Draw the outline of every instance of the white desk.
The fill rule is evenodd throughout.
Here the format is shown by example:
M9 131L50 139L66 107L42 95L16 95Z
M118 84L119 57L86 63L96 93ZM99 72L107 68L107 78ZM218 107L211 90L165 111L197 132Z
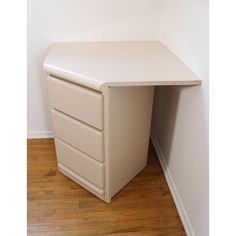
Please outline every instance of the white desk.
M154 86L167 85L200 85L202 81L173 54L159 42L128 42L104 43L59 43L51 46L44 61L44 70L49 74L47 79L50 102L52 108L52 116L58 164L59 170L67 176L109 204L112 197L146 166L151 120Z

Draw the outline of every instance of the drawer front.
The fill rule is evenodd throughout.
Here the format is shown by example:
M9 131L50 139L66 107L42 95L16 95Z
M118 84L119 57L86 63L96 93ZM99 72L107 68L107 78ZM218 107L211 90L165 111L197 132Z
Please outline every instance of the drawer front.
M99 163L82 153L67 144L60 140L56 138L55 139L56 150L57 156L58 164L63 164L63 165L77 174L82 177L89 181L96 186L101 189L104 189L104 164Z
M89 191L98 197L103 200L105 200L105 193L104 189L101 189L97 187L90 182L86 180L60 163L58 163L58 168L60 172L61 172L69 178L73 180L75 182Z
M54 135L72 146L78 149L82 152L90 156L100 162L104 162L103 141L103 132L102 132L83 123L64 114L55 110L51 110L54 130Z
M61 80L50 76L48 76L47 79L50 103L52 107L57 109L69 115L101 130L103 129L103 96L101 93L67 82Z

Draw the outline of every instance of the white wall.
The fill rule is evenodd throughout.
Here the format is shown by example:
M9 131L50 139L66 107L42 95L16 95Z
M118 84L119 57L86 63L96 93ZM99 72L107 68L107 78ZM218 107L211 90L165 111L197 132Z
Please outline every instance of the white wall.
M192 87L161 87L156 90L155 103L153 118L152 136L157 148L158 141L162 164L165 166L165 173L172 190L173 195L178 206L187 231L190 235L203 236L208 235L208 169L208 1L202 0L180 0L176 1L168 0L163 0L161 10L160 41L179 57L193 71L203 79L202 86Z
M51 43L65 41L122 41L157 40L158 36L155 29L159 23L159 0L39 0L30 0L28 3L28 101L28 137L40 137L47 136L52 129L50 119L48 102L45 84L43 80L44 76L42 69L42 62L45 56L46 51Z

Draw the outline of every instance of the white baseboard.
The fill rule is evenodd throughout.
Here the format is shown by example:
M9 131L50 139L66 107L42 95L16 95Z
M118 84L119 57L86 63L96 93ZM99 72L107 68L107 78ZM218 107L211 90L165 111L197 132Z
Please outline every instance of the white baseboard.
M53 135L53 131L28 131L27 134L27 138L30 139L42 139L47 138L51 138L55 137Z
M188 216L183 203L179 194L173 178L169 168L165 160L164 156L160 147L157 139L155 135L153 134L151 134L151 139L158 158L160 162L162 168L168 185L172 196L176 206L178 212L185 230L186 234L189 236L195 236L195 234L191 225L191 223Z

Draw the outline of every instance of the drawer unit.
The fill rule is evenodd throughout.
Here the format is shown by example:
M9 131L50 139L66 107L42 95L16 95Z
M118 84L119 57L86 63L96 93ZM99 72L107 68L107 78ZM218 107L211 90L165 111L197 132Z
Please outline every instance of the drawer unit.
M107 91L102 94L86 88L48 76L49 95L52 107L52 117L54 132L58 167L61 173L62 173L107 203L111 202L111 198L119 191L146 166L151 120L152 103L154 87L125 87L107 88ZM95 113L87 113L90 109L95 109ZM90 107L86 108L89 103Z
M56 138L55 139L55 143L56 147L57 157L58 164L62 164L63 165L70 170L93 184L97 187L101 189L104 189L104 164L102 164L96 161L62 141Z
M61 111L94 127L101 130L103 129L103 95L100 93L93 90L69 83L51 76L48 76L47 79L50 103L52 107L57 109Z
M84 153L90 156L96 160L100 162L104 162L104 155L103 132L89 126L75 119L53 109L51 112L52 116L53 125L54 131L54 135Z
M44 63L44 69L48 72L47 83L50 104L52 108L52 119L55 141L57 159L57 163L59 171L92 193L105 202L110 203L113 196L118 192L136 176L146 165L149 143L154 87L147 85L143 86L139 83L134 84L130 83L126 84L126 80L130 78L129 73L127 75L127 66L122 69L118 66L117 70L110 70L110 65L115 64L124 63L119 56L109 61L103 72L98 64L111 57L110 50L104 52L103 47L97 51L93 49L87 51L85 46L79 54L73 47L68 52L61 47L61 52L57 43L54 49L50 49ZM86 60L92 60L92 64L87 64L84 72L79 70L86 64ZM114 78L119 78L118 84L112 82ZM108 77L103 82L99 81L103 76ZM101 59L97 58L98 52L102 52ZM95 67L97 70L98 74L92 72ZM124 76L116 76L122 71ZM91 57L94 51L95 58ZM77 60L77 56L82 58ZM145 77L149 78L149 73ZM72 66L75 70L71 71ZM133 67L132 71L136 71Z

